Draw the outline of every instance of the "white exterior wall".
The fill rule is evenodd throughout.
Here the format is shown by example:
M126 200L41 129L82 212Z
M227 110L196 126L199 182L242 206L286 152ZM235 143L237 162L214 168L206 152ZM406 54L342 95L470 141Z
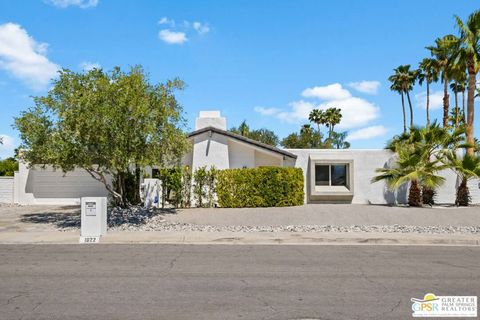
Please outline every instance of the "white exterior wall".
M255 162L255 167L268 166L282 166L282 158L276 157L264 153L262 152L256 151L254 152Z
M255 155L256 153L254 149L250 146L245 145L229 139L228 143L229 169L240 168L255 168Z
M14 177L0 177L0 203L13 203L14 201Z
M14 202L22 205L35 204L55 204L76 205L80 204L80 198L89 196L100 197L107 197L108 193L103 184L92 178L86 171L79 169L64 174L61 170L54 170L48 167L44 169L39 167L29 168L23 163L19 163L19 171L15 173Z
M376 174L375 169L389 166L392 162L393 152L386 150L364 150L346 149L342 150L312 149L288 149L286 150L299 156L295 162L295 166L303 169L305 181L305 201L308 202L309 189L310 185L310 156L334 162L337 160L353 160L353 173L354 195L351 203L395 204L393 203L406 203L408 194L408 185L403 186L396 192L389 191L384 181L373 183L369 182ZM453 204L455 200L456 186L458 185L457 176L452 170L446 170L439 173L446 179L444 184L436 189L437 193L435 202L441 204ZM469 183L470 194L472 198L472 204L480 204L480 179L471 179Z
M209 167L214 166L218 169L229 169L229 159L228 142L226 137L212 132L206 132L194 137L192 168L193 171L200 167L204 166Z
M308 202L309 189L310 183L310 155L327 160L353 160L354 175L353 178L353 184L354 193L352 203L358 203L362 204L369 203L381 204L398 202L403 204L406 200L406 194L404 189L394 193L388 190L384 182L378 182L373 184L369 181L376 174L374 169L384 167L393 154L392 152L385 150L371 150L337 149L333 150L323 149L288 149L286 150L297 155L295 166L303 169L305 183L304 187L305 195L305 202Z

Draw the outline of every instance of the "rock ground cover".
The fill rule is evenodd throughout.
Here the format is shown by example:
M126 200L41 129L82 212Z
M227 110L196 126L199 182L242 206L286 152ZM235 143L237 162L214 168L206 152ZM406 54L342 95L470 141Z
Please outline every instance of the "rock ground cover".
M438 234L480 234L480 226L433 226L393 225L356 225L346 226L324 225L293 225L273 226L269 225L259 226L237 225L224 226L222 225L209 225L184 223L168 221L162 213L165 212L153 209L145 209L141 207L133 207L127 209L115 208L111 209L109 213L108 222L109 230L114 231L167 231L188 232L192 231L211 232L312 232L338 232L343 233L354 232L371 233L369 232L392 233ZM71 230L79 227L67 227L60 230Z

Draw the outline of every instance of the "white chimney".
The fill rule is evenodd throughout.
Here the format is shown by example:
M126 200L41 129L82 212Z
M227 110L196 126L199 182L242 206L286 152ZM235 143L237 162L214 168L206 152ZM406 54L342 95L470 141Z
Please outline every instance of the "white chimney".
M220 111L200 111L198 116L195 121L195 130L203 129L203 128L211 126L212 127L218 128L223 130L227 130L226 118L225 117L221 117Z

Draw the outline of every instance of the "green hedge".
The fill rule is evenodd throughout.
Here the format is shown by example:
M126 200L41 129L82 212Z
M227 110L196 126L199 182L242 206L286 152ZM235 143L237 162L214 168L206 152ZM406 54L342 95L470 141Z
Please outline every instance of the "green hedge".
M298 168L266 167L259 168L233 169L220 170L218 173L218 178L216 186L216 191L218 199L218 204L222 207L230 207L234 208L249 207L274 207L302 205L304 202L304 181L302 169Z

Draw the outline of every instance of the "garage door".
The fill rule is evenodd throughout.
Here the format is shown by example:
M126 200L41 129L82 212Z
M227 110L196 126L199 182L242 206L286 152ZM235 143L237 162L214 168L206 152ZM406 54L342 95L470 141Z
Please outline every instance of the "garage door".
M14 185L14 181L13 177L0 177L0 203L13 203Z

